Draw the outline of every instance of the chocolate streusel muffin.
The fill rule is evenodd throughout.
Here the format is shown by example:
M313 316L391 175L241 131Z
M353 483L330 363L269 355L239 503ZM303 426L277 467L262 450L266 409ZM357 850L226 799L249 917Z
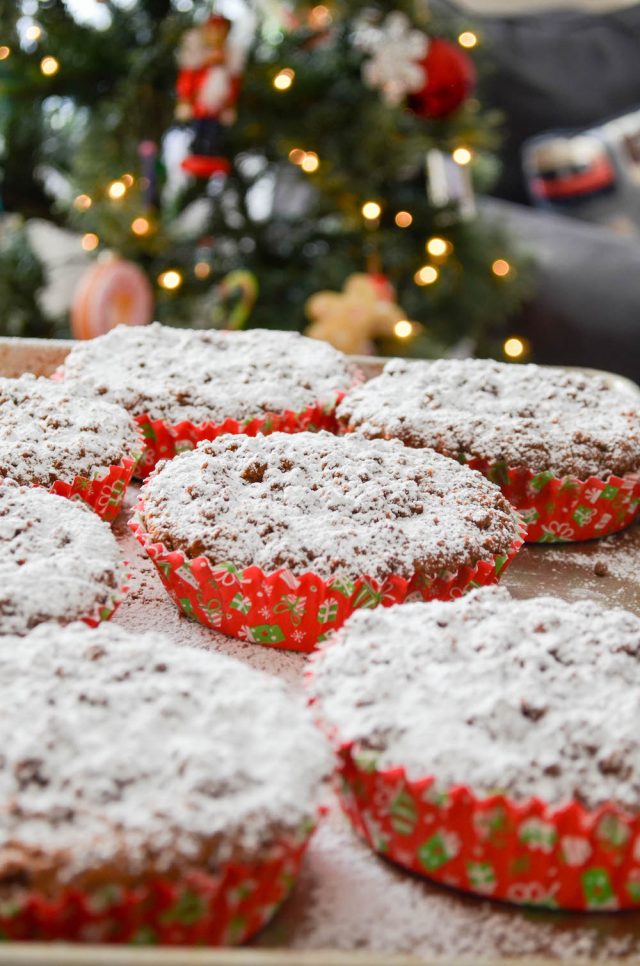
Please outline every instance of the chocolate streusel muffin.
M342 769L352 793L347 796L351 818L375 846L416 871L468 889L519 901L538 900L578 908L599 905L595 880L608 889L599 906L640 905L640 895L634 887L633 835L640 830L640 738L637 727L640 686L640 618L624 610L606 610L591 601L566 602L552 596L515 601L503 587L478 590L452 603L416 604L353 616L314 659L308 685L320 717L341 748ZM357 789L360 774L377 774L368 788ZM394 777L396 798L381 793ZM368 806L369 830L363 824ZM377 793L376 805L367 799Z
M122 407L97 399L87 399L75 395L66 384L27 374L18 379L0 379L0 476L25 485L40 485L65 495L80 497L102 516L111 519L117 515L124 492L143 449L142 435L135 421Z
M22 635L41 622L52 621L64 624L83 619L94 624L111 615L119 600L123 574L118 547L109 526L83 505L34 487L23 487L7 481L0 483L0 635Z
M349 393L338 408L338 418L343 427L367 436L400 439L409 447L428 447L480 470L500 485L531 525L529 539L553 538L580 539L606 534L629 523L638 511L640 492L631 492L640 472L640 396L613 386L599 375L530 365L517 365L470 359L427 362L389 361L381 375ZM633 477L612 506L612 490L592 499L575 484L602 481L601 491L611 478ZM560 496L551 481L573 481Z
M292 431L312 423L316 426L329 425L338 399L354 383L354 371L345 356L327 344L290 332L268 330L228 331L176 329L155 323L144 327L118 326L105 335L75 346L63 365L64 382L75 392L98 397L120 404L141 421L153 458L147 458L147 471L158 458L170 458L174 453L221 432L210 427L199 434L194 428L206 423L230 432L245 431L253 433L278 428ZM162 429L171 428L173 436L165 440ZM193 425L177 429L184 421Z
M230 943L245 939L268 919L289 890L316 817L321 782L331 769L331 754L302 701L277 680L218 654L177 647L157 633L135 635L109 624L92 631L78 624L63 628L48 623L0 648L0 748L0 927L5 938L151 942Z
M311 622L317 635L332 629L345 614L336 612L320 626L311 618L322 601L317 598L321 585L339 586L355 606L354 588L360 579L374 580L382 589L389 580L396 580L398 596L380 596L377 602L394 603L414 591L429 595L448 592L443 581L465 572L466 582L479 577L468 573L482 561L488 568L485 579L496 579L496 572L517 549L521 523L497 488L477 474L436 453L406 449L399 443L366 440L355 435L338 437L324 433L275 434L265 438L221 437L163 465L143 487L141 511L133 526L140 526L147 544L161 543L167 553L179 550L189 562L204 557L210 568L229 563L236 571L253 567L268 575L284 570L291 576L290 589L295 591L299 578L311 574L313 596L298 604L301 630ZM248 598L242 627L250 626L251 610ZM264 611L267 602L256 600L256 617ZM246 598L246 587L237 587Z

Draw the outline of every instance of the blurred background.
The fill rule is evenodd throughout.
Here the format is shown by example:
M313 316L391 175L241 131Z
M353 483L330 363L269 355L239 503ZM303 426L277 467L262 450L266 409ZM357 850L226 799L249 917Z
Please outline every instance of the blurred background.
M599 367L640 379L640 4L617 0L392 0L327 0L323 3L259 0L0 0L0 336L89 338L119 323L143 324L154 318L175 326L264 326L305 331L348 352L417 356L486 354L501 359Z

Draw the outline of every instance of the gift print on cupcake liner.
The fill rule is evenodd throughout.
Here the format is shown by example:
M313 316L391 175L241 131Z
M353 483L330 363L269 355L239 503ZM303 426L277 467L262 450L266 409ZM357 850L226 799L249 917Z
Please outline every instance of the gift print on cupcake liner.
M574 801L554 809L535 797L519 805L502 794L480 799L465 785L442 789L433 777L410 781L402 768L376 769L376 753L344 744L339 750L338 793L343 808L354 828L377 853L430 880L477 895L524 905L567 910L606 911L640 908L640 818L608 804L591 811Z
M340 627L352 613L361 608L386 607L409 600L454 599L472 588L496 583L523 544L524 528L520 539L513 541L507 554L479 562L473 567L462 567L454 574L444 572L433 579L418 574L409 580L392 574L383 582L364 576L354 581L337 575L327 582L310 572L296 576L284 569L268 574L255 565L241 569L229 562L213 564L204 556L189 560L182 551L169 551L163 544L154 542L144 528L144 502L141 498L129 526L155 565L166 590L186 616L224 634L258 644L299 651L310 652L333 631Z
M584 482L568 476L561 479L548 472L535 473L526 468L510 468L504 463L495 463L475 458L461 461L470 468L477 470L500 487L505 496L519 512L527 527L527 542L556 543L588 540L613 534L631 525L640 513L640 474L629 474L622 477L610 476L606 481L592 477Z
M135 475L144 480L160 460L170 459L182 452L193 449L202 441L215 439L222 434L266 435L277 431L290 433L325 430L337 433L335 409L345 394L340 391L332 400L311 406L300 412L267 413L243 422L230 418L219 424L208 422L196 425L188 420L172 425L161 419L153 421L147 413L135 417L144 437L145 448Z
M141 458L141 452L130 458L125 456L118 465L110 466L104 475L90 479L76 476L71 484L58 480L50 487L49 492L74 500L78 500L88 505L102 519L110 523L114 521L122 508L127 488Z
M195 869L185 872L180 881L157 875L136 886L109 884L88 891L70 886L51 898L29 890L18 892L15 900L0 901L0 941L50 941L63 940L75 942L229 946L244 943L270 920L287 897L296 879L313 827L306 823L298 836L273 844L263 859L244 864L227 863L215 874Z

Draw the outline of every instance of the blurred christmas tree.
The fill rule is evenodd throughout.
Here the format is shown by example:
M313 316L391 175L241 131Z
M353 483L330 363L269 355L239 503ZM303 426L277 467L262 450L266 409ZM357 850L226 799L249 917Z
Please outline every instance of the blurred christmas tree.
M326 4L220 1L215 10L231 18L231 39L246 57L232 120L221 129L228 171L206 178L188 176L180 167L189 128L175 120L176 55L186 31L211 19L213 4L189 0L0 0L0 150L3 208L26 219L18 228L27 273L37 271L23 235L34 217L77 229L79 246L94 257L107 249L139 265L154 288L155 317L172 324L208 325L222 318L229 288L217 285L232 270L247 269L237 286L248 304L259 290L250 324L303 329L306 299L320 289L341 290L353 272L385 275L411 325L397 323L382 349L428 355L463 341L485 353L499 350L502 321L520 300L526 280L500 230L475 215L474 191L487 189L495 173L496 118L482 110L474 85L477 38L469 24L438 16L419 0L397 0L392 5L363 0L329 0ZM24 288L4 284L1 291L20 300L19 311L4 313L19 334L39 334L47 328L33 296L33 316L24 311ZM15 273L17 239L0 247L0 274ZM183 67L192 53L183 41ZM187 40L198 46L193 30Z

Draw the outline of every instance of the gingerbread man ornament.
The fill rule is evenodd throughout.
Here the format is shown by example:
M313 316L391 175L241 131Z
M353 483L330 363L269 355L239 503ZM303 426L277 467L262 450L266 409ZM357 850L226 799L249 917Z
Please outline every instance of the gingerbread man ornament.
M310 297L305 304L305 312L311 323L306 330L306 335L329 342L336 348L348 354L368 354L373 352L373 339L393 336L396 323L406 318L406 314L395 302L395 291L384 275L357 273L348 277L341 292L321 291Z

